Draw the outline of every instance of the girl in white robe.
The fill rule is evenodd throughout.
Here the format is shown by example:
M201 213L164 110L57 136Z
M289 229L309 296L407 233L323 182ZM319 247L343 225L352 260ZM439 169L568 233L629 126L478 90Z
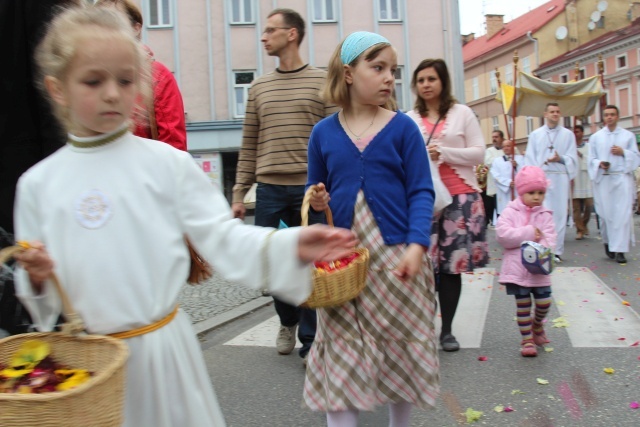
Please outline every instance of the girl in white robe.
M272 229L248 226L233 218L225 198L211 184L189 155L163 143L135 137L128 130L128 121L141 86L141 73L147 61L127 22L116 12L104 8L70 9L57 17L39 48L37 57L48 93L70 133L67 145L26 172L19 180L16 203L16 238L31 242L32 248L16 257L22 266L16 273L17 293L30 311L38 330L51 331L61 311L60 299L47 279L54 271L90 334L113 334L156 323L176 310L179 292L189 274L190 258L183 236L187 236L197 251L224 277L258 289L267 287L270 293L295 305L304 301L310 293L309 262L315 259L336 259L357 242L350 231L318 226L288 229L274 234ZM126 339L130 352L127 373L124 425L138 427L225 426L196 337L187 315L180 308L168 324L152 332Z

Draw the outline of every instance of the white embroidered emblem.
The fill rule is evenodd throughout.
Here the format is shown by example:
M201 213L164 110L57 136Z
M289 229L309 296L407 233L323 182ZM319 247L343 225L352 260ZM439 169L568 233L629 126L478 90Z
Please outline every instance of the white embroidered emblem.
M94 189L86 192L81 195L76 202L75 209L76 218L81 225L90 229L96 229L102 227L108 220L112 213L109 199L104 193L99 190Z

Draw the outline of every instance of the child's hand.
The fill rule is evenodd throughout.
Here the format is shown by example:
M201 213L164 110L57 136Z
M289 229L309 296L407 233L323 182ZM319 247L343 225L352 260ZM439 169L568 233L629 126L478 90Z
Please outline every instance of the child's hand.
M310 199L310 204L313 209L318 212L323 212L329 205L330 198L329 194L326 190L325 184L321 183L317 183L317 189L312 195Z
M321 224L318 224L307 227L302 227L299 238L298 247L298 256L300 260L306 263L317 261L332 261L349 255L358 243L358 240L354 233L350 230L339 228L332 228L326 225Z
M426 250L423 246L415 243L408 245L403 256L395 270L393 270L393 274L404 281L414 278L420 270L424 261L423 258Z
M44 244L38 241L29 242L29 249L14 256L15 258L25 270L28 274L34 290L37 293L41 293L44 282L50 277L53 272L54 264L45 248Z
M541 231L537 228L535 228L535 241L537 242L541 239L542 235Z

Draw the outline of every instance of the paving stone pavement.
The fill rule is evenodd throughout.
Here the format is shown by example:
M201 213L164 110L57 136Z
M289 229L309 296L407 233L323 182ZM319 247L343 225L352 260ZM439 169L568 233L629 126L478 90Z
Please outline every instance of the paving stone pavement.
M211 278L202 284L196 285L185 284L182 289L179 298L181 308L190 316L192 323L200 322L226 312L254 299L261 297L261 292L253 290L226 280L216 273Z

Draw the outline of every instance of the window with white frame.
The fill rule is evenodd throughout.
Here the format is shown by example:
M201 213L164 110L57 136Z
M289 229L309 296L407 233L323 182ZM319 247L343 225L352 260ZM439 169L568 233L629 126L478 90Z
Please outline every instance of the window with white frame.
M403 111L406 111L406 108L404 96L403 68L399 65L394 74L395 80L395 89L394 94L397 104L398 108Z
M254 23L253 8L253 0L230 0L231 3L230 14L231 12L230 23L235 24L250 24Z
M530 116L527 116L526 119L526 131L527 135L528 135L534 131L534 118Z
M578 75L578 79L581 80L585 79L586 77L586 69L585 67L581 67L579 70Z
M313 0L313 22L333 22L337 20L336 13L335 0Z
M567 83L569 81L569 77L567 73L566 73L559 75L559 79L560 83Z
M619 109L619 117L628 117L632 115L631 108L632 104L631 95L631 85L624 85L616 87L616 104Z
M496 94L498 89L497 84L497 79L496 72L495 70L491 70L490 73L490 93L492 94Z
M492 131L494 131L499 130L499 119L497 116L493 116L492 119Z
M234 118L240 118L244 117L248 98L248 92L255 75L255 71L235 71L234 74Z
M400 0L379 0L379 17L380 21L401 21Z
M170 27L173 25L172 21L171 0L148 0L148 18L147 20L149 28Z
M528 57L524 57L522 60L522 71L525 73L530 74L531 72L530 58Z
M472 79L472 100L475 100L480 98L479 85L479 80L477 76Z
M507 65L505 68L505 83L508 85L513 85L513 69L511 66Z
M616 71L628 68L627 54L626 53L621 55L616 56Z

